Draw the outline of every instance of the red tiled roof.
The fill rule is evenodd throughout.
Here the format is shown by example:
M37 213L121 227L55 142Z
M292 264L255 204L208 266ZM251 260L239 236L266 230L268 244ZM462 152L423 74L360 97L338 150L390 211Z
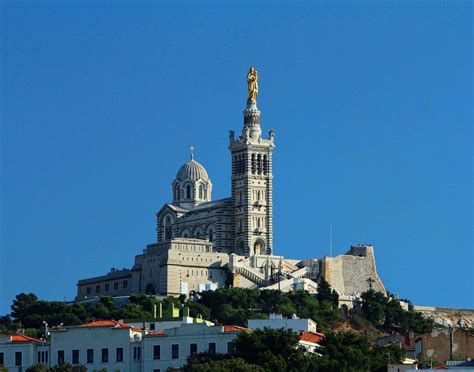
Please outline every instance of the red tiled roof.
M80 327L96 327L115 326L126 327L130 327L130 325L116 321L110 320L103 320L99 321L95 321L90 323L80 325Z
M45 343L42 340L26 336L22 335L12 335L11 338L11 342L32 342Z
M234 325L224 325L224 332L252 332L252 330L248 328L243 327Z
M146 333L149 335L162 335L166 334L165 330L159 330L155 331L151 330Z
M300 333L300 340L302 341L314 343L318 343L322 341L324 338L325 337L324 334L320 333L308 332L304 332Z
M134 327L129 324L124 323L112 320L103 320L99 321L95 321L90 323L80 325L80 327L109 327L111 326L125 328L130 328L135 331L141 331L141 328L137 327Z

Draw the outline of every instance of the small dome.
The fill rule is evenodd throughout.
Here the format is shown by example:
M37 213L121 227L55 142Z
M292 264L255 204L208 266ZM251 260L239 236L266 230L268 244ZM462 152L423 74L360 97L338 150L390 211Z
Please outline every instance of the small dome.
M177 174L176 179L182 181L190 180L195 181L201 179L206 182L210 180L207 172L203 166L199 163L193 159L191 159L180 168Z

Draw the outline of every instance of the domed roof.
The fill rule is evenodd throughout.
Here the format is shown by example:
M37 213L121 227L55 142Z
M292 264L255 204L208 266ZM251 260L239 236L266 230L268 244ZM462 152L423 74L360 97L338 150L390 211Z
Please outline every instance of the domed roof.
M196 181L200 179L204 180L206 182L210 179L207 172L203 166L192 158L179 169L176 178L181 181L189 180Z

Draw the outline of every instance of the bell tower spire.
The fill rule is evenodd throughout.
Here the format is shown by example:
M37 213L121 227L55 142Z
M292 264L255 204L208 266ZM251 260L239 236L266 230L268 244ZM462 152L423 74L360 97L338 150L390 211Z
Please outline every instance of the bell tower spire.
M260 124L260 112L257 107L258 83L259 74L252 65L247 75L248 91L246 108L243 112L243 122L242 135L236 138L234 132L230 131L230 143L229 148L232 158L232 197L234 212L234 221L235 253L246 256L255 255L271 255L273 251L272 218L272 154L274 147L274 130L269 130L269 139L263 139Z

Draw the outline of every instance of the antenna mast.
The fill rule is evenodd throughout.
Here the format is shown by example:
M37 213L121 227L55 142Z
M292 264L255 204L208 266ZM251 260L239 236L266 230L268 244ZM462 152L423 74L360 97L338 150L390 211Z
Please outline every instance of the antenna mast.
M329 257L332 257L332 225L330 225L329 242Z

